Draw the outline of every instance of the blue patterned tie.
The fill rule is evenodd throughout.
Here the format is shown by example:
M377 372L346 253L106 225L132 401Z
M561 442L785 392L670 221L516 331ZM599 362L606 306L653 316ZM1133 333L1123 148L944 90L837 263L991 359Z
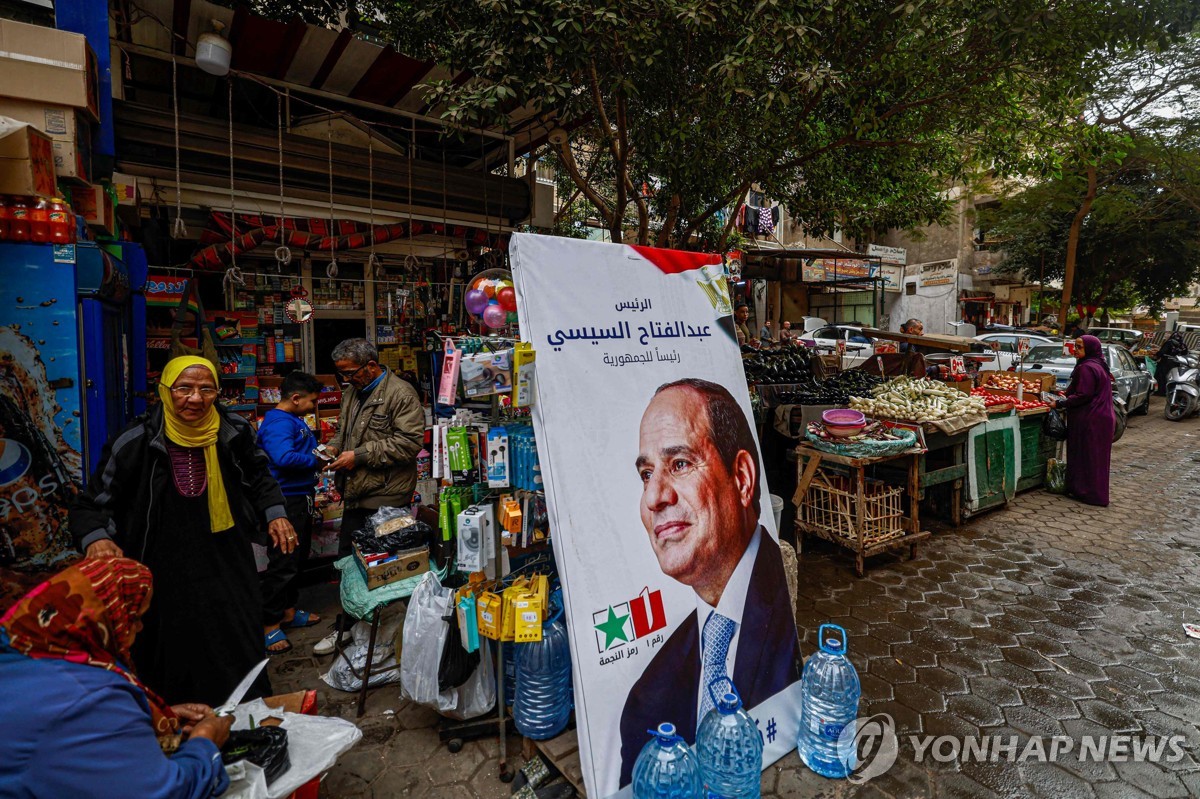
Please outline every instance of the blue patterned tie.
M726 666L726 661L730 644L734 636L737 625L734 621L713 610L705 621L702 636L702 662L701 709L697 721L697 727L714 705L709 688L714 680L729 678ZM718 685L715 690L720 694L727 690Z

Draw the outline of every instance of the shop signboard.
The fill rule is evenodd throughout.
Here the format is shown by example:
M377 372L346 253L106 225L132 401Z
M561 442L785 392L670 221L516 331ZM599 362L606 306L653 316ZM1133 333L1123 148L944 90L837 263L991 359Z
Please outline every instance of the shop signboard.
M882 284L883 291L899 293L902 289L905 267L901 265L894 265L884 263L880 265L880 275L883 279Z
M910 271L919 277L919 284L921 288L952 285L956 284L958 269L957 259L946 260L914 265Z
M670 720L689 743L694 742L697 720L708 707L700 683L731 677L763 734L765 768L795 746L800 704L800 652L733 321L729 292L719 256L516 233L510 250L522 337L537 350L534 425L569 629L582 771L589 796L608 797L627 792L633 763L653 727Z
M870 244L868 247L868 255L878 257L882 264L905 266L907 255L905 248L881 246L883 245Z
M802 281L807 283L824 282L826 278L824 262L820 259L804 260L802 267Z
M868 261L853 259L838 259L826 259L825 264L825 272L827 280L842 280L860 278L870 278L876 275L876 264Z

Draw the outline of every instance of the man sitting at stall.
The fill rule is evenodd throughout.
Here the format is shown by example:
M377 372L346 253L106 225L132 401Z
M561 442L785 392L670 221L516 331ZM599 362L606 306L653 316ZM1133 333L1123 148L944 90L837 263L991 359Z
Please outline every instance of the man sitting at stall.
M901 333L913 336L923 336L924 330L923 322L915 318L910 318L901 325ZM901 342L898 350L902 353L906 353L912 350L915 345L908 342Z

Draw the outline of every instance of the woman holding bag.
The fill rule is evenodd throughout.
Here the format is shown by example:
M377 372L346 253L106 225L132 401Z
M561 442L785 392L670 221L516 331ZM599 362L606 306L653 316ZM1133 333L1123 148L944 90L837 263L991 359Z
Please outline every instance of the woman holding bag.
M1116 420L1113 408L1112 390L1113 378L1106 362L1101 342L1095 336L1085 335L1075 340L1074 350L1077 360L1065 398L1058 401L1057 408L1067 410L1067 494L1090 505L1105 506L1109 505L1109 476L1112 442Z
M221 704L250 668L264 657L259 582L251 543L265 526L274 545L286 553L295 549L297 536L286 516L284 498L249 423L217 405L217 369L205 358L190 356L171 359L163 370L157 390L161 401L106 444L94 476L71 510L70 527L79 548L90 558L130 557L148 566L153 574L155 603L143 619L144 629L132 654L140 678L171 703L197 699L214 706ZM246 698L269 695L269 685L264 672Z

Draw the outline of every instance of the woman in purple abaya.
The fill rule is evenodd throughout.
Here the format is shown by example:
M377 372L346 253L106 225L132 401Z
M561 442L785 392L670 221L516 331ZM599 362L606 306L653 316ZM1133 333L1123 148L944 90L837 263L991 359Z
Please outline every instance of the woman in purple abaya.
M1059 400L1058 407L1067 409L1067 493L1077 499L1091 505L1105 506L1109 505L1109 475L1112 441L1115 424L1112 395L1113 380L1099 339L1089 334L1075 340L1074 351L1078 360L1065 399Z

